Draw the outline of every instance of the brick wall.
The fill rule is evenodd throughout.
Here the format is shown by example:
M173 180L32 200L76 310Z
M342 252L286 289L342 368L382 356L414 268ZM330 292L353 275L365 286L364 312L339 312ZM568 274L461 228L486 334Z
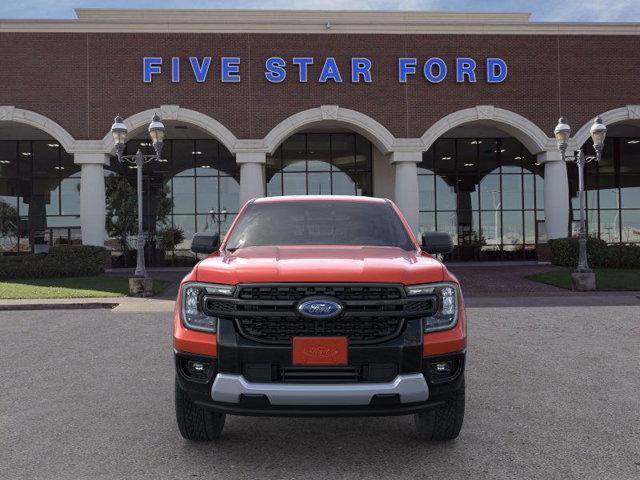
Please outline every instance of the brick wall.
M575 130L597 113L629 104L640 104L640 69L639 38L635 36L471 35L386 35L218 34L4 33L0 34L0 105L13 105L45 115L63 126L77 139L101 139L107 132L116 113L126 116L164 104L175 104L202 112L218 120L240 138L260 138L283 119L299 111L325 104L333 104L363 112L383 124L397 137L418 137L434 122L451 112L481 104L491 104L523 115L551 134L560 113L568 116ZM397 58L402 56L422 58L441 56L450 66L448 79L437 85L430 84L418 73L405 85L397 81ZM314 56L316 63L310 69L309 83L298 83L296 71L292 70L282 84L270 84L264 77L264 60L273 54L290 60L294 56ZM457 56L471 56L479 61L478 84L456 84L452 64ZM349 58L362 55L373 60L373 84L349 82ZM489 56L504 57L509 67L509 75L505 83L485 84L483 62ZM238 56L242 58L241 70L242 82L222 84L219 80L220 56ZM345 82L341 84L317 83L317 76L325 56L336 56ZM142 60L143 56L162 56L165 60L164 73L148 85L142 82ZM213 56L208 81L198 84L189 69L187 56ZM172 56L183 57L181 83L171 83L169 61Z

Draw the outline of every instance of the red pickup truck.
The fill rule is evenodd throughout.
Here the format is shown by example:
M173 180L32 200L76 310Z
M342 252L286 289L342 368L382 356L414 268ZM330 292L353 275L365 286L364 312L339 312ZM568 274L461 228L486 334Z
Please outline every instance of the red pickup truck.
M418 437L429 440L450 440L458 437L464 417L464 369L466 345L466 325L463 299L457 279L432 254L451 251L451 236L440 233L425 234L419 244L402 215L392 201L377 198L329 196L267 197L249 201L242 209L221 245L217 234L199 233L193 237L192 251L207 254L182 281L175 308L173 331L176 373L175 400L177 423L184 439L213 441L221 435L227 414L281 416L374 416L414 414Z

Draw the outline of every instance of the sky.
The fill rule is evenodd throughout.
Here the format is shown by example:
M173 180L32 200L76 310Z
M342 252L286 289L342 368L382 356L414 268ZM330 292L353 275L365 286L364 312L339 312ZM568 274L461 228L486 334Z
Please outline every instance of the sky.
M404 10L469 11L512 11L532 13L531 21L592 22L640 22L640 0L396 0L211 0L130 0L124 1L94 0L0 0L0 18L75 18L74 8L224 8L289 9Z

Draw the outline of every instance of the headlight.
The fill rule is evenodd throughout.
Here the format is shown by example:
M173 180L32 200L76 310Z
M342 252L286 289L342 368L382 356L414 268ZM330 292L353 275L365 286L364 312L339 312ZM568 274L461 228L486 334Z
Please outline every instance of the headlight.
M234 290L234 286L196 283L186 283L182 285L182 319L186 327L191 329L210 332L217 332L217 317L209 316L204 313L202 309L202 299L205 294L220 295L232 295Z
M429 284L409 286L405 288L408 296L420 295L437 295L438 299L438 310L434 315L423 318L424 328L424 332L430 332L451 329L456 325L458 314L459 288L457 284L451 283L443 283L439 284Z

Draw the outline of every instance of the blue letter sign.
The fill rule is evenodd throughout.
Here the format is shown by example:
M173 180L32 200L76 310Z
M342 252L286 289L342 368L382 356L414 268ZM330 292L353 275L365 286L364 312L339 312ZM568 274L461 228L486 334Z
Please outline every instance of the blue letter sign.
M480 73L481 80L488 84L497 84L505 81L508 74L508 66L504 59L496 57L488 57L481 60L470 57L462 57L446 60L440 57L397 57L397 82L402 83L419 80L415 78L419 67L427 83L437 84L447 81L461 83L477 83L477 66L479 61L486 62L486 77L484 72ZM311 56L296 56L292 57L272 56L264 61L264 75L267 82L274 83L283 83L287 78L287 67L291 64L298 74L293 73L290 82L308 83L310 79L318 83L343 83L343 76L335 57L330 55L322 59L317 59ZM344 59L343 68L350 68L349 72L345 74L351 83L373 83L372 60L366 57L351 57ZM241 57L230 57L220 56L220 77L213 80L223 83L241 83ZM196 82L203 83L209 79L208 75L212 62L212 56L196 57L187 57ZM143 83L152 83L154 76L162 76L163 57L143 57ZM170 57L170 66L164 74L174 83L181 83L181 57ZM383 72L387 77L394 72Z

